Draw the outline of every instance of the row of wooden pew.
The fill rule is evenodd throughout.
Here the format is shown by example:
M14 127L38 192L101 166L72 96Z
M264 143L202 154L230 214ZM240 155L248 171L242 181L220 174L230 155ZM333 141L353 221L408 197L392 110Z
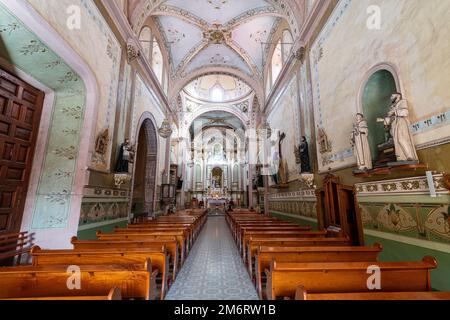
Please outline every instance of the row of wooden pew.
M348 238L326 231L312 231L311 227L301 226L275 218L250 212L241 211L229 213L226 218L246 266L261 299L336 300L386 300L441 299L450 300L450 293L431 291L430 271L437 268L437 261L432 257L424 257L422 261L414 262L380 262L378 258L383 246L378 244L368 247L351 246ZM378 289L378 279L382 287ZM381 277L376 278L377 273Z
M206 210L187 210L168 216L161 216L156 219L128 225L125 229L116 227L113 233L107 234L97 231L97 240L80 240L75 237L71 240L74 249L66 250L44 250L36 246L31 249L31 265L25 266L0 268L0 299L100 300L135 299L143 299L147 300L164 299L170 285L174 281L192 246L206 221Z

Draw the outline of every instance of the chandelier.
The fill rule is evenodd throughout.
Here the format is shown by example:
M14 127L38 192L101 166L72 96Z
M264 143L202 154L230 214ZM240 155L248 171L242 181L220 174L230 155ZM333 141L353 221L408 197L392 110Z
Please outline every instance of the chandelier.
M170 123L168 119L165 119L162 123L162 124L158 131L160 136L165 139L169 138L172 135L173 131L171 127Z

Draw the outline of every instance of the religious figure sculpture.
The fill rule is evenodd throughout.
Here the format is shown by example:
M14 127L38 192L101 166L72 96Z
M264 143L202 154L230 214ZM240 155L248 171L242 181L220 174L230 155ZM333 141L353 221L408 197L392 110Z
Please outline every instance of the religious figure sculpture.
M301 166L301 172L304 173L310 173L311 171L310 159L309 152L309 148L307 140L305 136L302 136L302 141L299 147L300 160Z
M286 137L286 133L279 133L278 145L278 149L274 156L276 156L278 164L278 166L277 171L273 177L274 182L277 184L285 184L287 183L286 164L283 158L282 153L282 144Z
M354 148L357 162L358 170L363 171L371 170L373 168L371 151L370 148L368 137L369 132L367 122L363 114L359 113L356 116L356 122L353 126L353 129L351 135L351 143Z
M378 122L383 122L385 126L389 126L392 138L393 138L397 162L408 163L418 163L419 159L414 144L412 134L410 129L409 112L407 102L400 93L396 93L391 96L392 105L388 113L387 117L377 119Z
M119 173L128 173L129 171L129 163L133 163L134 157L134 149L131 145L129 139L126 139L124 143L120 146L119 152L119 156L116 167L116 172Z

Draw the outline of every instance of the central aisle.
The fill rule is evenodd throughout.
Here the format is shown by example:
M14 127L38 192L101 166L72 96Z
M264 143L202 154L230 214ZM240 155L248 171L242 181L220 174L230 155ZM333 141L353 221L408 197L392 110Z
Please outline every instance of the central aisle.
M188 257L175 282L172 286L166 298L168 300L259 300L256 291L245 268L233 239L231 232L227 224L224 216L209 217L207 222Z

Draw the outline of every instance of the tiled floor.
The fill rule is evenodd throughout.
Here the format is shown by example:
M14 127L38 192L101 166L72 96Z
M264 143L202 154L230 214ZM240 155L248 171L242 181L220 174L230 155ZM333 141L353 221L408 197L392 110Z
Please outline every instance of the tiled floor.
M168 293L166 300L258 300L258 296L241 259L224 216L211 216L197 240L189 256L179 274L175 282Z

